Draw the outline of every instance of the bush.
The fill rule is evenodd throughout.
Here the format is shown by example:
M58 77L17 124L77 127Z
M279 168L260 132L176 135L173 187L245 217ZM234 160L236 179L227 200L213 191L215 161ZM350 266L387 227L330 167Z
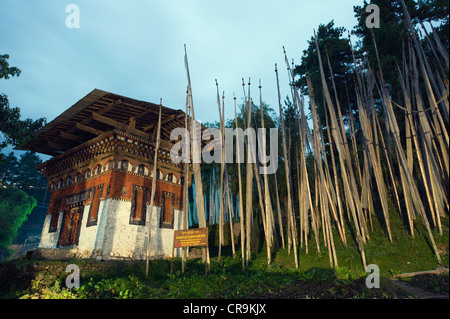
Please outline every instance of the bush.
M9 187L7 188L0 188L0 249L7 250L18 231L21 226L36 205L37 203L36 199L28 195L24 191Z

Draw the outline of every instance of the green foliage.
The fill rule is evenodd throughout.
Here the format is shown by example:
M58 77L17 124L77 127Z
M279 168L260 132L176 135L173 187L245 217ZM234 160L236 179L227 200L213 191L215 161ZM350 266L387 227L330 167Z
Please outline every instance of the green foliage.
M36 205L37 203L36 199L27 195L24 191L7 187L9 188L0 188L0 249L7 249L16 235L18 230Z
M326 55L326 51L328 53L340 104L341 104L341 110L345 102L346 107L342 110L344 117L348 107L348 103L352 102L352 108L356 109L357 107L354 101L349 101L346 92L350 92L350 97L353 97L353 73L354 75L352 54L350 45L345 33L346 29L342 27L335 26L333 20L326 24L319 24L317 32L318 45L321 53L322 63L330 88L331 94L334 100L333 88L331 86L331 74L328 65L328 61ZM325 102L321 93L322 89L321 78L319 70L318 54L314 37L312 36L308 43L308 48L303 51L300 65L295 66L294 71L295 75L300 77L296 82L296 86L300 88L305 94L310 93L308 87L305 75L309 74L314 91L313 93L317 104L317 111L319 116L319 120L322 125L326 123L325 116Z
M379 289L368 289L365 285L365 280L361 274L345 269L337 270L322 268L313 268L306 270L291 269L277 266L269 267L259 267L253 263L242 273L240 258L225 257L219 262L212 260L211 270L205 278L204 265L200 260L188 260L186 273L182 274L178 269L172 276L167 272L145 278L144 274L144 262L120 263L104 263L92 261L48 262L39 262L39 267L53 273L53 279L45 278L38 273L33 275L29 285L23 284L14 291L8 290L6 295L10 298L37 299L147 299L199 299L256 298L261 299L270 298L394 298L398 296L387 283ZM64 275L58 277L58 271L63 273L67 263L78 263L82 275L80 288L66 289ZM0 283L6 269L28 268L21 273L37 268L27 262L0 266ZM150 269L170 266L170 262L165 259L150 262ZM0 296L4 296L5 290L4 285L0 286ZM175 260L175 268L179 269L181 260ZM16 283L26 277L14 276ZM113 275L114 269L119 271Z
M35 168L42 163L42 159L38 156L28 151L27 153L21 154L19 160L16 158L13 152L9 153L0 164L0 181L4 184L8 184L18 188L24 188L22 189L37 187L45 187L47 184L47 179L40 174L40 172Z
M20 109L17 107L10 107L9 101L6 94L0 93L0 150L8 145L12 145L16 146L24 144L28 141L33 138L33 133L45 125L47 119L43 118L36 120L29 119L21 120ZM10 77L19 76L22 71L16 67L10 67L8 61L9 55L5 54L0 56L0 79L9 79ZM0 162L4 156L0 153Z
M372 36L372 32L377 45L378 52L379 52L381 68L385 81L392 86L392 92L401 92L397 78L398 76L395 63L402 61L402 43L407 47L409 31L405 22L403 11L400 1L382 0L371 0L369 4L377 4L380 10L380 28L367 28L365 24L366 15L365 8L369 3L366 0L362 6L354 6L354 10L358 23L351 32L359 38L357 45L358 50L357 54L367 52L371 67L374 71L374 74L379 74L380 67L377 62ZM405 0L412 19L417 17L415 2L411 0ZM395 96L396 100L399 97Z
M0 264L0 298L28 298L125 299L192 299L207 298L212 299L237 298L315 298L396 298L413 297L393 286L387 278L397 273L434 269L439 266L429 246L424 227L418 224L416 228L416 237L412 241L399 215L392 214L391 219L394 238L394 243L389 243L377 216L374 216L372 237L365 250L368 263L374 263L380 267L381 281L379 289L368 289L365 284L366 275L356 245L350 244L346 248L340 243L338 233L334 232L337 253L340 267L336 269L330 268L327 248L321 243L322 251L318 253L311 239L308 255L303 248L299 248L300 269L295 269L292 250L280 249L273 253L273 263L268 265L264 250L253 258L243 273L241 266L240 250L236 252L236 258L228 255L229 249L225 250L219 262L212 254L210 270L205 278L205 265L200 259L187 259L185 273L181 273L181 258L174 258L174 274L170 275L170 260L154 260L150 262L149 277L145 278L145 262L141 261L132 262L116 261L104 263L91 260L47 261L13 261ZM416 285L433 292L448 293L448 275L434 277L427 281L417 281ZM65 289L66 266L73 263L80 267L80 289ZM448 268L448 221L445 221L445 234L436 238L439 247L447 247L442 256L444 266ZM351 230L347 227L347 237L351 237Z
M9 64L8 60L10 55L6 54L2 55L0 53L0 79L5 78L3 79L8 79L11 77L18 76L21 74L21 70L16 67L10 67Z
M9 183L13 182L18 171L18 160L12 151L7 156L3 158L3 161L0 161L0 181L3 184Z

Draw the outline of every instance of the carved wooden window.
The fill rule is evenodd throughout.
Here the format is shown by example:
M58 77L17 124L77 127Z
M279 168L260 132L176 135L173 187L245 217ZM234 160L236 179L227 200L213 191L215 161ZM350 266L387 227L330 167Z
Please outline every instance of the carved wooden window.
M166 192L162 191L161 204L160 226L160 228L173 228L174 216L175 193Z
M145 225L146 211L146 206L148 190L146 187L138 186L133 184L132 199L131 211L130 218L130 224L139 225Z
M89 189L82 192L71 195L66 198L66 205L70 205L88 200L90 197L92 193L92 189Z
M173 174L171 173L170 172L167 176L167 181L169 182L173 182Z
M98 186L93 188L92 193L93 191L92 201L90 206L87 224L87 227L97 225L98 217L98 212L99 208L100 200L103 194L103 188L104 184Z
M91 171L89 168L85 173L85 178L87 178L91 177Z
M98 174L102 173L102 165L100 164L99 163L96 167L96 174Z
M144 175L145 171L145 166L141 164L141 165L138 166L137 171L138 174Z
M120 169L127 171L128 169L128 167L129 165L127 160L122 160L121 163Z
M78 182L83 180L83 177L81 173L78 173L75 178L75 182Z

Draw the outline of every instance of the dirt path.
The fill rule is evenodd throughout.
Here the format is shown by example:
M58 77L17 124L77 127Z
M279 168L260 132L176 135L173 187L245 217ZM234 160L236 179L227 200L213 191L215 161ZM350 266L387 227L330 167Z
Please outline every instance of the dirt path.
M400 288L409 294L409 295L416 296L421 299L449 299L449 296L447 295L433 293L423 289L409 285L408 283L397 279L389 279L391 283L395 286Z

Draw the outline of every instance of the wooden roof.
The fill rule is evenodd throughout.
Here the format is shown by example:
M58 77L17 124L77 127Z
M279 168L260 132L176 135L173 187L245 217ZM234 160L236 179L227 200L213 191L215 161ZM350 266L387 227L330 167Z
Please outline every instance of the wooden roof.
M137 100L100 90L95 89L36 133L36 138L24 145L17 147L18 150L28 150L53 156L61 154L98 136L114 129L118 129L144 139L155 140L159 111L159 104L151 103ZM170 141L170 132L177 127L184 127L185 112L168 108L163 106L161 116L161 140Z

